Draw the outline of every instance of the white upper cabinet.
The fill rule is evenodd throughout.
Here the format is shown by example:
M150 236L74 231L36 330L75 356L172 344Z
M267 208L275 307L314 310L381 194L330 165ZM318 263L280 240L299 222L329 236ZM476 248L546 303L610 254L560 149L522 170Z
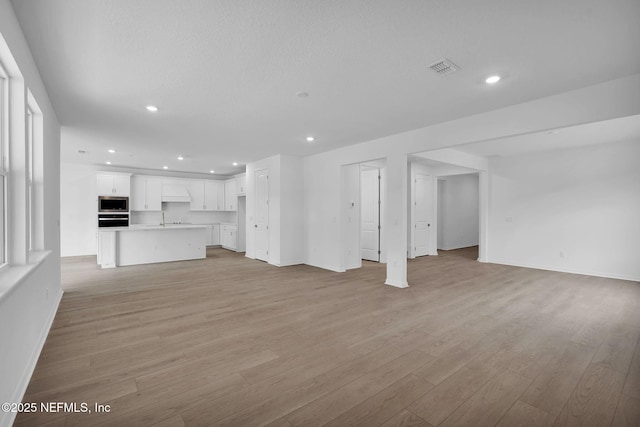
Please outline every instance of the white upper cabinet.
M190 210L195 211L201 211L205 210L205 199L204 180L194 180L189 183L189 191L191 199L190 204Z
M206 180L208 181L204 181L204 190L205 210L222 210L224 201L224 186L221 182Z
M97 196L130 196L130 184L131 174L124 173L97 172Z
M161 180L157 178L153 178L149 177L146 181L146 194L147 210L158 211L162 210L161 193L162 185Z
M131 178L131 199L130 203L132 211L161 211L161 179L156 177L149 177L136 175Z
M237 203L236 182L235 178L224 182L224 186L225 200L225 206L224 210L229 211L237 211Z
M194 180L190 182L189 189L191 199L190 210L195 211L210 211L223 210L224 206L224 183L211 180Z
M235 175L236 187L236 191L237 195L245 195L246 193L246 174Z

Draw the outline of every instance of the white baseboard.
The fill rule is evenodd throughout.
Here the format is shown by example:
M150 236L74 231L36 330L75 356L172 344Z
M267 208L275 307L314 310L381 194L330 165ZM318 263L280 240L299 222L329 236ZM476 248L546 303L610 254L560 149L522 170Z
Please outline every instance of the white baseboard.
M525 263L516 262L508 260L493 259L489 259L484 262L520 267L567 273L574 274L591 276L638 282L640 282L640 276L634 276L622 275L614 273L601 272L597 271L581 270L570 269L554 267L544 265Z
M338 268L334 266L325 264L318 264L306 262L305 264L310 266L319 268L335 272L345 272L346 270Z
M387 280L385 281L385 285L386 285L398 288L407 288L409 287L408 282L405 281L405 282L399 284L390 282L391 281Z

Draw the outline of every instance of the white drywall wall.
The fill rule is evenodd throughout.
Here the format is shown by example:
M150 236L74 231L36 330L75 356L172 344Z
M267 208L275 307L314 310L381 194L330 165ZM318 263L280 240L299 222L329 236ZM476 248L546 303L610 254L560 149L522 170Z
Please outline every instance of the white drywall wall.
M640 281L640 168L637 163L640 158L640 141L631 141L515 157L492 159L490 165L489 261L499 263Z
M438 249L449 250L479 245L479 186L478 173L474 174L456 175L437 178L444 182L444 188L443 200L437 201L443 205L441 211L442 217L438 219L438 232L442 232L441 243Z
M341 173L340 168L344 165L364 162L372 158L388 158L399 153L416 153L483 140L548 129L552 129L640 113L640 74L631 76L569 92L473 116L326 152L304 158L306 239L308 264L340 272L343 265L344 243L338 226L342 221L341 216L345 214L341 208ZM388 184L389 188L401 188L397 180L406 181L406 173L401 177L392 167L407 168L396 161L393 167L387 163L391 177ZM391 204L389 215L393 218L407 217L407 203ZM407 246L392 245L394 253L388 254L395 259L406 256Z
M4 63L11 77L16 69L20 70L24 84L22 88L30 90L42 112L43 120L43 143L42 209L44 214L42 220L43 248L50 253L41 263L35 264L32 259L27 266L11 266L0 271L1 292L0 301L0 402L21 402L56 312L62 294L60 274L60 193L59 181L60 167L60 127L44 86L10 2L2 0L0 4L0 30L4 41L0 41L3 57L9 50L16 62L12 64ZM0 412L0 426L10 425L16 414L11 412ZM15 284L16 271L31 270ZM8 226L12 232L16 232L10 219ZM14 285L10 288L5 287L9 283ZM16 92L13 96L22 96Z

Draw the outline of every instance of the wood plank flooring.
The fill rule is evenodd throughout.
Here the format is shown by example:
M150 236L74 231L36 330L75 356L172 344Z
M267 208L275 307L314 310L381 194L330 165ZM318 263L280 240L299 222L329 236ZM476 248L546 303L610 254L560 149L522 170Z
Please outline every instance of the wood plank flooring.
M277 268L222 249L209 249L207 259L100 270L92 257L62 260L64 297L25 397L24 402L70 402L109 405L109 413L23 413L16 418L17 426L155 425L160 426L437 426L595 425L640 426L640 283L477 263L477 248L467 248L409 261L409 289L384 287L385 266L366 261L362 269L339 274L307 266Z

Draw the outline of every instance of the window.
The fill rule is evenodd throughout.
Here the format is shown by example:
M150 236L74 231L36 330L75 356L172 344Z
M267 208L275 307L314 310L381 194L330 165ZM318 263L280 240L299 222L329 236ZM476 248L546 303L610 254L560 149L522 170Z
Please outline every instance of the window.
M6 256L7 248L7 235L6 231L7 207L6 192L7 186L8 130L8 75L0 62L0 268L6 265L7 260Z
M33 140L33 112L30 105L27 108L27 127L26 142L27 164L27 171L26 175L27 185L27 195L26 199L27 207L27 216L28 250L31 251L34 249L34 214L33 210L34 206L33 199L33 148L34 145Z
M44 245L44 122L42 112L22 76L0 33L0 268L11 268L15 265L22 265L39 262Z
M28 87L0 33L0 268L10 270L15 266L38 263L42 258L44 246L44 123L42 111Z
M42 198L43 180L43 124L41 112L31 92L27 89L26 134L26 142L25 151L27 163L26 168L26 176L27 192L26 196L27 234L28 252L43 249L43 202Z

